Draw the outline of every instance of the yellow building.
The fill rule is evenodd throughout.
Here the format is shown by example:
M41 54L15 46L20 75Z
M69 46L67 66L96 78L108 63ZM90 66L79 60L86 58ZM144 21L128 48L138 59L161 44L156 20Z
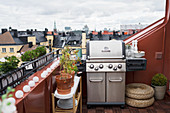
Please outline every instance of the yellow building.
M1 35L0 36L0 58L2 58L6 56L10 56L15 55L13 56L18 56L18 52L21 48L23 45L21 44L16 44L16 43L9 32L6 32Z

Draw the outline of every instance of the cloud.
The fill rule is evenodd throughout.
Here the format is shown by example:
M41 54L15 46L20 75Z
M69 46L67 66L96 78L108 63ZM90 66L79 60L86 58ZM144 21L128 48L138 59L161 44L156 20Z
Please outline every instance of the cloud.
M27 29L31 28L35 29L44 30L44 28L48 28L52 31L54 21L56 21L58 29L63 30L65 26L70 26L74 29L82 29L84 25L88 25L91 30L95 29L100 30L104 28L119 29L120 24L138 24L136 23L150 24L164 16L165 12L165 0L49 0L31 0L27 1L23 0L8 0L4 1L0 0L1 4L0 5L0 28L12 26L13 28L22 29Z

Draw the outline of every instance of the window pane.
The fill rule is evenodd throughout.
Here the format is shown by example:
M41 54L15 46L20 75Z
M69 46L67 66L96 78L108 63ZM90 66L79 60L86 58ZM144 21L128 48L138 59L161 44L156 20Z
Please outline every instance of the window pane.
M10 48L10 52L14 52L14 48Z
M2 52L6 52L6 48L2 48Z

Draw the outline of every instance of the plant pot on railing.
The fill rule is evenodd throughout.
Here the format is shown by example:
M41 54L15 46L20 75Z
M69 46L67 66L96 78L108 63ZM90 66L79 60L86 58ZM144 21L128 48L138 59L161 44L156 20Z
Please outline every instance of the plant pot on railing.
M60 94L69 94L71 91L71 86L72 76L70 74L66 73L59 73L61 74L56 76L57 88L57 92Z

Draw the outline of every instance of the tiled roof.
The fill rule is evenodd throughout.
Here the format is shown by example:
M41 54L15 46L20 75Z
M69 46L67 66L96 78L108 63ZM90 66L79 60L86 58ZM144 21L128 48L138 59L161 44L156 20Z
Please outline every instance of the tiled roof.
M34 34L36 38L36 42L38 43L42 42L46 42L47 40L44 35L44 32L38 31L34 31L33 34Z
M54 35L58 35L58 33L54 33Z
M21 48L20 52L24 52L33 50L37 48L38 46L39 45L34 45L30 48L29 49L29 44L25 44L27 45L23 45L22 50Z
M16 44L16 43L10 33L11 32L6 32L0 35L0 44Z
M56 36L54 39L53 43L53 47L58 48L62 48L63 42L65 41L62 41L60 36Z
M99 33L94 31L92 33L93 35L97 35Z

